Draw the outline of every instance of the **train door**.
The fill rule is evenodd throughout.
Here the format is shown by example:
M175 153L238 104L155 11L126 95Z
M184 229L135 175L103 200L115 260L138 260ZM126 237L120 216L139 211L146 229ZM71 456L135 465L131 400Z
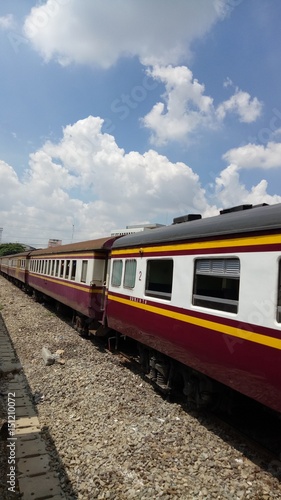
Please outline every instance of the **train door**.
M106 268L107 256L104 252L95 253L93 264L93 272L91 282L91 309L95 312L94 316L98 319L102 319L102 314L104 310L105 301L106 285Z

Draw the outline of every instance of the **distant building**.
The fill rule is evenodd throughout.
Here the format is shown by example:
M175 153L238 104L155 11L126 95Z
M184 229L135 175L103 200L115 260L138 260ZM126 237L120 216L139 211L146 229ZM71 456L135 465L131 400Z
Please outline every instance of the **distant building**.
M48 247L53 247L62 245L62 240L54 239L49 239L48 243Z
M121 236L130 234L144 231L153 229L164 226L163 224L151 223L153 224L149 224L131 225L125 227L127 228L113 230L111 233L111 236Z

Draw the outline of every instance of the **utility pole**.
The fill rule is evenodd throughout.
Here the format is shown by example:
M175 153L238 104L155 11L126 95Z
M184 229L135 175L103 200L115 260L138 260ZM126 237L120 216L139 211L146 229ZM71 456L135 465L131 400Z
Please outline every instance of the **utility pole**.
M2 237L3 228L1 228L0 226L0 243L1 245Z

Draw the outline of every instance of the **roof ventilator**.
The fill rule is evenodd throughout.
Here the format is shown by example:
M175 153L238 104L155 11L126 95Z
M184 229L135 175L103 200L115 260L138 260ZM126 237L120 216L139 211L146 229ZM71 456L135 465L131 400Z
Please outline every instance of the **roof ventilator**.
M173 220L173 224L179 224L185 222L187 222L200 219L202 218L201 214L188 214L186 215L174 218Z
M256 208L265 206L269 205L266 203L262 203L260 204L255 205L249 204L245 204L229 208L221 210L220 213L220 214L224 214L234 212L242 211L247 210L252 208Z

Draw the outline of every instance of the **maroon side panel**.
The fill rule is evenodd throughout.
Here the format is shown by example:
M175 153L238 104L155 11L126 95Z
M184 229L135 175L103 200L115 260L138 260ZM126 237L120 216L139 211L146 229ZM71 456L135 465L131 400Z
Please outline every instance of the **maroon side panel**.
M53 280L47 279L46 276L42 276L30 274L29 277L29 285L33 288L48 296L49 296L86 316L100 320L102 317L101 303L102 305L102 288L97 288L93 289L86 285L79 284L79 286L73 282L64 281L59 279Z
M109 326L119 332L135 339L169 356L262 403L280 412L281 407L280 350L272 348L250 341L223 334L219 332L187 323L115 301L109 298L107 310Z
M12 267L10 267L9 270L8 274L9 276L14 278L24 283L25 283L25 270Z

